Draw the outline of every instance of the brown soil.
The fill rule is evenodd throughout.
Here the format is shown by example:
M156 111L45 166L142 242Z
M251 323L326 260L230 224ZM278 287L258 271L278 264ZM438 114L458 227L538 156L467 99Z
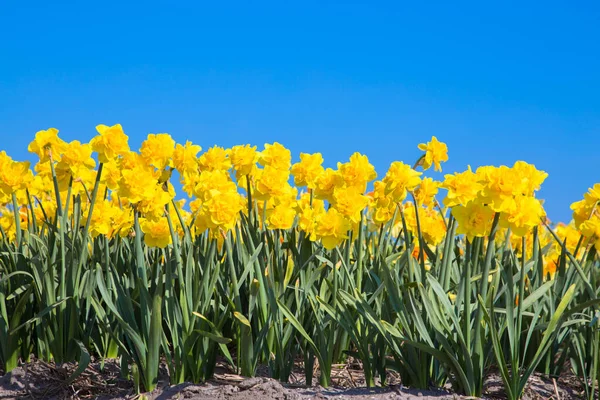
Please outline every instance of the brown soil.
M322 399L350 400L419 399L441 400L446 399L470 399L438 389L424 390L404 388L392 374L388 378L389 385L384 388L369 389L361 386L363 384L361 371L341 365L332 373L334 386L327 389L318 386L310 387L303 386L303 377L298 373L292 375L291 384L283 384L275 380L264 377L246 378L233 374L224 368L220 368L214 379L202 385L186 383L168 387L164 374L157 390L146 394L147 398L155 400L177 399L208 400L255 400L278 399L285 400ZM76 366L68 363L60 367L40 361L36 361L17 368L10 373L0 377L0 400L9 399L75 399L132 400L137 398L132 382L120 377L120 370L115 362L107 362L101 371L99 363L93 363L70 385L66 381ZM536 375L531 378L523 399L583 399L582 384L574 377L561 378L557 382ZM502 383L497 375L491 374L486 383L485 399L506 399Z

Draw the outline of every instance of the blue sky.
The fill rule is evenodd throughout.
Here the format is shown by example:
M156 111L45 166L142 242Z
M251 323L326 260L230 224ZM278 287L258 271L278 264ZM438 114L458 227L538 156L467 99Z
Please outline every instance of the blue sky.
M328 166L347 159L356 150L368 155L381 177L394 159L412 163L419 155L417 145L434 135L448 144L450 160L444 167L444 173L464 170L468 166L509 164L521 158L550 173L540 194L551 220L570 220L569 205L600 179L600 2L472 2L424 2L420 5L400 2L179 2L24 2L0 0L0 147L17 159L33 159L25 150L36 131L56 126L65 140L90 140L97 124L121 123L136 149L148 133L168 132L178 141L192 140L206 149L212 145L257 144L278 141L289 147L297 160L300 152L322 152Z

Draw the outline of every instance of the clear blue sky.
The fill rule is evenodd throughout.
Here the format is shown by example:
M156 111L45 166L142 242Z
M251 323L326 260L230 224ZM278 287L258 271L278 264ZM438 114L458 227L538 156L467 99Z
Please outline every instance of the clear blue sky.
M18 159L31 159L25 148L37 130L56 126L65 140L88 140L95 134L94 125L122 123L135 149L148 133L168 132L178 141L192 140L206 149L212 145L257 144L278 141L292 149L295 160L300 152L322 152L329 167L347 159L355 150L367 154L382 176L393 159L412 163L419 154L417 145L434 135L448 143L450 159L443 172L463 170L468 165L509 164L521 158L550 173L540 195L544 200L551 220L570 220L569 204L600 179L600 3L593 1L569 2L497 2L430 2L408 6L401 2L208 2L72 2L0 0L0 147Z

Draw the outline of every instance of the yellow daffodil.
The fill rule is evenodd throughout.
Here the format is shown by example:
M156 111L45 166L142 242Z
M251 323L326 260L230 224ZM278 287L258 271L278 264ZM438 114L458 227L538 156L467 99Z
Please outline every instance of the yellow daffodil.
M316 232L316 237L321 240L324 247L328 250L332 250L346 239L348 238L348 233L352 227L351 222L347 219L334 208L330 208L325 214L321 215L317 221Z
M493 209L478 202L471 202L464 206L460 205L452 208L452 214L458 223L456 234L465 234L470 241L472 241L474 237L483 237L489 234L491 227L494 215Z
M242 177L252 174L256 167L256 163L258 160L258 154L256 150L256 146L252 146L248 145L244 145L232 146L230 154L230 158L233 168L236 173L236 178L239 179Z
M231 168L231 161L228 156L230 152L222 147L214 146L201 155L198 160L200 167L201 171L228 170Z
M117 157L126 153L129 152L128 138L119 123L110 127L102 124L95 127L98 133L98 135L91 140L90 144L92 148L98 155L99 162L106 163L113 160Z
M29 144L28 149L29 152L37 154L41 163L48 161L51 154L54 161L60 161L60 156L66 145L64 141L58 137L58 130L55 128L48 128L50 129L38 131L35 136L35 139Z
M152 247L164 248L172 243L172 239L167 219L166 218L152 219L141 218L139 223L141 229L144 234L144 242L147 246Z
M364 192L366 189L368 183L376 178L377 174L373 165L369 163L368 157L357 152L350 157L349 163L338 163L339 174L347 187L356 187L359 191Z
M445 175L445 179L440 186L448 191L447 195L443 201L444 205L448 207L453 207L457 205L461 205L465 206L469 203L477 198L483 188L483 184L479 183L479 177L469 169L461 173L449 174Z
M278 142L274 142L273 144L264 144L264 150L260 152L258 161L260 165L265 166L263 167L269 166L275 169L284 170L289 170L291 163L291 154L290 150L286 148Z
M324 171L322 164L324 160L320 153L309 154L305 153L301 153L300 156L301 161L291 166L291 173L294 177L294 181L295 185L301 187L305 186L313 190L316 186L317 179Z
M186 145L176 144L176 146L173 155L173 163L176 170L180 172L180 174L197 172L198 168L198 161L197 154L203 149L198 145L193 145L190 141L186 141Z
M442 172L441 166L441 162L446 162L448 159L448 151L447 146L445 143L438 141L436 137L432 136L431 142L419 144L418 147L421 151L425 151L425 154L422 159L422 165L424 170L428 170L433 164L435 172L436 171Z
M149 134L146 140L142 142L140 150L141 157L149 164L161 171L165 169L168 166L172 166L172 159L175 149L175 142L168 133L162 133L160 134Z
M398 161L394 161L390 166L390 167L382 181L385 183L385 193L391 197L395 202L402 202L406 197L408 191L413 191L421 182L420 176L422 173L414 170L408 165Z

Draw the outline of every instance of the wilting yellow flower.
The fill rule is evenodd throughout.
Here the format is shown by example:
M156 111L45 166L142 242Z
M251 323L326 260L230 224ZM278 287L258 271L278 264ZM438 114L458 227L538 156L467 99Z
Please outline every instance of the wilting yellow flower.
M308 154L306 153L301 153L300 156L301 161L293 165L291 169L291 172L294 177L294 184L301 187L306 186L310 189L314 189L316 186L317 178L325 171L322 165L323 159L321 153Z
M202 171L224 170L225 171L231 168L231 161L228 156L229 151L222 147L214 146L201 155L198 161Z
M406 197L408 191L413 191L421 182L420 176L422 173L414 170L408 165L398 161L394 161L390 166L390 167L382 181L385 183L385 194L391 196L395 202L402 202Z
M361 192L365 191L368 183L376 178L377 174L373 165L369 163L368 157L357 152L350 157L349 163L338 163L338 167L339 173L347 187L357 187Z
M338 188L334 190L334 200L333 205L340 213L354 223L359 223L361 219L361 212L367 205L369 200L357 187L353 186L352 187Z
M116 124L111 127L101 124L95 127L99 134L90 141L93 151L98 153L99 162L106 163L125 153L129 152L128 137L124 132L120 124Z
M423 143L418 145L419 150L426 152L422 160L422 165L424 170L429 169L433 164L435 171L441 172L441 162L446 162L448 159L448 151L447 146L444 142L439 142L435 136L432 136L431 141L427 143Z
M420 182L419 186L415 189L414 194L417 205L422 205L428 207L433 206L433 202L434 198L438 192L438 189L440 185L440 182L435 181L431 178L427 177Z
M160 170L164 170L168 166L172 166L172 161L171 159L174 153L175 147L175 142L168 133L162 133L160 134L149 134L146 140L142 144L140 151L142 158L149 164Z
M343 180L339 172L334 170L328 167L316 180L315 196L320 199L332 202L335 188L343 185Z
M252 146L248 145L241 145L235 146L231 148L230 157L231 162L234 169L236 173L236 178L239 179L244 176L250 175L256 167L256 163L258 160L258 154L256 150L256 146Z
M37 154L40 159L40 162L45 162L49 160L49 156L51 151L54 162L60 160L60 156L66 144L63 140L58 137L58 130L54 128L50 128L47 130L42 130L37 132L33 141L29 144L28 149L29 152Z
M187 140L185 145L177 144L174 151L173 158L173 163L176 170L181 174L192 172L197 172L198 168L198 161L197 154L202 150L200 146L192 144L193 143Z
M259 164L263 166L270 166L273 168L281 170L289 170L291 163L291 154L290 150L286 148L278 142L274 142L273 144L265 144L264 149L259 155Z
M144 235L144 242L147 246L152 247L164 248L172 243L172 239L167 219L165 218L161 218L153 220L152 219L140 218L140 227Z
M470 241L472 241L474 237L483 237L490 233L492 222L493 222L494 212L490 207L477 202L471 202L464 206L461 205L453 207L451 212L458 223L457 234L465 234Z
M441 185L441 187L449 191L446 197L443 201L444 205L448 207L453 207L457 205L461 205L465 206L470 202L476 199L483 188L483 186L479 181L479 177L469 169L461 173L449 174L445 175L445 179Z
M334 208L331 208L317 220L316 235L317 239L320 239L323 245L327 250L331 250L348 238L348 232L352 227L350 221L348 220Z

